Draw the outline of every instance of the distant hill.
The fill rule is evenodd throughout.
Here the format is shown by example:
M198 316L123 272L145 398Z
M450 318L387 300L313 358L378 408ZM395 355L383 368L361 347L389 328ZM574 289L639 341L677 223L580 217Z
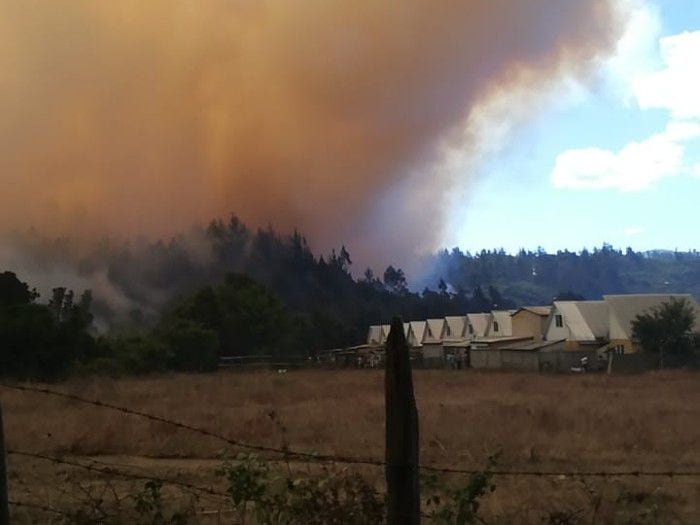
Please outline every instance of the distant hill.
M624 251L616 249L609 245L603 247L579 252L561 251L551 254L541 249L534 251L521 250L518 254L508 254L503 250L482 251L476 254L464 253L458 249L440 251L432 260L433 268L429 281L436 282L441 277L455 289L471 290L478 286L482 287L495 286L506 297L518 304L547 304L565 291L591 299L599 299L603 294L624 293L651 293L688 292L700 300L700 251L680 252L661 250L637 252L629 248Z

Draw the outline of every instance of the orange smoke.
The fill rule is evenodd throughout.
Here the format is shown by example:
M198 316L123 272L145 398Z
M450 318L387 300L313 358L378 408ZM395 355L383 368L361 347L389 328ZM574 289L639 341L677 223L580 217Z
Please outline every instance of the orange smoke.
M523 0L386 2L310 0L301 1L169 0L6 0L0 6L0 230L18 230L32 226L47 234L165 235L234 212L247 223L287 230L297 227L323 248L343 242L363 253L436 242L435 229L441 222L441 196L449 187L435 172L443 146L470 147L459 143L471 111L494 93L517 88L520 77L545 80L563 73L574 73L610 47L620 27L612 0ZM429 187L434 195L420 199L420 216L400 199L393 199L390 210L376 210L392 190L413 176L417 192ZM387 232L375 224L378 212L403 228L395 245L381 239Z

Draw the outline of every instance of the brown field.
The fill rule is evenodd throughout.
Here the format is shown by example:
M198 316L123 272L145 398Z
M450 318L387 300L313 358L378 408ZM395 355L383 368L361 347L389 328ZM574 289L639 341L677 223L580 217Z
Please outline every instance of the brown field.
M668 372L631 376L555 376L455 371L416 371L414 376L421 427L421 462L426 465L468 468L485 467L488 455L502 450L497 466L504 469L539 470L649 470L700 471L700 375L688 372ZM308 451L382 459L383 455L383 376L381 371L326 371L223 373L211 375L179 375L121 380L93 379L76 380L50 388L143 411L203 428L245 442ZM217 456L226 445L218 440L166 425L65 399L1 389L8 449L65 457L73 461L111 463L128 472L148 473L214 487L218 482L212 474L218 463ZM486 514L505 522L537 523L556 511L578 512L584 523L591 522L597 501L599 509L595 516L598 523L639 522L641 516L650 523L700 523L700 478L622 478L581 480L575 477L516 478L498 477L496 491L485 499ZM11 454L10 495L19 500L64 508L77 491L92 490L105 476ZM381 471L367 467L362 470L381 486ZM204 499L199 504L201 509L221 508Z

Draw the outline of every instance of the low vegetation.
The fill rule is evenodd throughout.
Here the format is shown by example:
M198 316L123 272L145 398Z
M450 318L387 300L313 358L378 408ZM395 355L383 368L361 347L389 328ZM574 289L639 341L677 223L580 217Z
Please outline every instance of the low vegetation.
M496 469L577 471L616 470L698 470L700 465L700 376L690 372L658 372L635 376L549 376L461 371L415 371L416 395L421 421L421 460L424 465L489 469L489 457L499 451ZM125 406L208 429L240 441L297 450L381 459L383 455L383 377L380 371L363 370L338 372L224 373L213 375L168 375L149 378L73 380L54 387L73 394ZM265 476L272 492L280 479L310 479L310 491L324 474L333 478L333 483L351 483L360 492L370 487L380 495L384 485L381 468L336 464L325 474L316 466L297 461L268 464L266 456L250 457L244 462L232 450L227 468L221 462L222 442L163 424L45 395L3 389L2 394L9 448L92 462L101 461L132 473L156 475L228 492L232 468L273 468ZM440 501L452 506L433 509L424 502L425 514L435 511L435 518L476 513L490 523L590 523L595 511L599 523L658 523L673 515L680 524L698 522L696 502L700 481L695 478L589 478L573 476L529 478L495 476L477 486L469 476L439 477ZM13 473L26 484L10 481L14 498L34 500L46 497L70 509L81 489L61 499L56 491L65 489L60 466L10 456ZM162 488L166 516L182 512L183 498L165 483ZM194 511L224 509L229 523L235 509L231 497L217 503L201 498ZM75 472L75 481L96 489L116 479L114 473L100 476ZM140 482L124 493L139 494L145 483ZM356 475L364 480L347 481L344 477ZM242 470L232 480L247 478ZM193 514L203 523L207 514Z

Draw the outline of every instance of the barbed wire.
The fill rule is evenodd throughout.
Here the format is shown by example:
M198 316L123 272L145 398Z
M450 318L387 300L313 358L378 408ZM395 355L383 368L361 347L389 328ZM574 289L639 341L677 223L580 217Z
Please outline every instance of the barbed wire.
M227 493L215 490L208 487L203 487L180 481L162 477L123 472L113 467L101 468L92 465L69 460L63 458L25 451L7 450L7 455L13 455L48 461L53 463L82 469L105 475L117 476L133 480L154 481L183 488L195 492L202 492L210 495L222 497L228 497ZM90 458L90 461L96 462L95 460Z
M14 500L9 500L8 502L10 506L38 510L48 513L51 513L63 516L69 518L75 517L71 514L62 510L47 506L38 504Z
M111 410L165 424L219 440L230 445L244 449L275 454L287 459L303 459L319 462L361 465L377 467L386 467L386 462L379 459L300 451L289 448L281 448L264 445L253 444L236 440L210 430L141 411L46 388L0 383L0 387L26 392L39 393L62 398ZM439 473L452 474L472 475L486 472L495 476L552 477L605 477L609 478L620 477L700 477L700 470L672 471L674 470L648 471L639 469L631 470L609 471L597 470L591 471L543 470L472 468L457 468L432 465L419 465L421 470ZM48 456L41 459L53 459Z
M1 383L0 387L19 391L45 394L116 411L126 414L139 417L217 439L232 446L260 452L272 453L288 458L295 458L326 462L331 462L353 464L364 464L372 466L385 466L384 462L376 459L324 454L294 450L289 448L281 448L263 445L253 444L236 440L210 430L189 424L121 406L96 400L88 399L76 395L45 388L34 387Z

